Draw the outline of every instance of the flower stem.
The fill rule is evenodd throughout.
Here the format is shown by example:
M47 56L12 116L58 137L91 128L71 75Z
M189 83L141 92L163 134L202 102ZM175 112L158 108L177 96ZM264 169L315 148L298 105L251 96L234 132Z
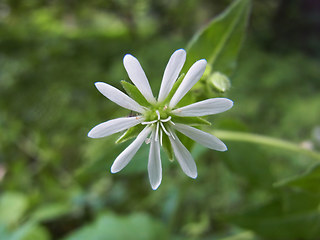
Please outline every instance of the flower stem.
M266 136L255 134L240 132L230 131L220 130L216 130L211 132L214 135L219 138L223 140L237 141L242 142L246 142L263 145L279 148L290 151L304 154L315 159L320 160L320 153L309 149L307 149L300 145L284 140Z

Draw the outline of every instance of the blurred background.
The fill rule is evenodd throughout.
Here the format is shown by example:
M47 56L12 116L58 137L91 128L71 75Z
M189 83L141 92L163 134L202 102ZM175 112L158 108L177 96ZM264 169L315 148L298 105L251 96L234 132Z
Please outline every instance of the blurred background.
M134 0L70 0L66 1L50 0L0 0L0 240L16 240L149 239L222 239L229 240L272 239L290 240L319 239L320 219L319 213L320 193L320 174L316 172L305 190L290 186L274 186L275 182L305 172L316 161L304 155L247 143L225 141L229 149L226 153L211 152L196 144L192 153L198 165L198 177L195 181L185 176L176 162L170 163L163 154L163 181L157 191L152 191L148 181L147 168L148 146L144 146L128 166L118 174L110 174L110 168L114 159L128 144L114 145L116 136L100 139L89 139L86 134L94 126L109 119L130 114L108 100L95 89L94 82L103 81L121 89L120 80L128 78L122 63L123 56L129 52L138 58L148 77L154 92L158 91L164 69L171 54L178 48L184 48L195 33L230 5L231 0ZM234 109L214 117L212 128L256 133L288 140L314 150L320 150L320 61L320 2L316 0L254 0L246 36L236 70L231 77L232 88L225 96L235 101Z

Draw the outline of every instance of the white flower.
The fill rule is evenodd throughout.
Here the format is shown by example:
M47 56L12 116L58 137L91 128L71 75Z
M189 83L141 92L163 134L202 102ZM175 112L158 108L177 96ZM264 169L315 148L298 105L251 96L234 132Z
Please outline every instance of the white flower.
M153 94L147 78L138 60L131 55L127 54L123 59L123 63L130 79L143 96L146 104L139 104L137 99L133 99L117 89L103 82L96 82L95 85L102 94L109 99L120 106L138 113L138 115L133 117L126 117L110 120L94 127L88 134L89 137L94 138L105 137L118 132L129 129L124 135L131 135L130 130L138 127L143 128L136 138L115 160L111 168L112 173L120 172L130 161L144 142L150 143L148 166L148 172L151 185L154 190L158 188L162 179L162 170L160 152L160 144L167 149L171 149L185 174L192 178L197 178L197 168L195 162L187 149L180 141L176 133L180 132L195 141L211 149L225 152L227 148L223 142L214 136L191 126L193 121L186 121L184 125L184 119L195 120L199 117L223 112L231 108L234 104L231 100L224 98L213 98L198 102L183 107L175 108L179 102L202 76L205 70L207 62L203 59L194 63L188 71L174 93L173 87L177 79L186 59L186 52L182 48L173 53L166 67L157 100Z

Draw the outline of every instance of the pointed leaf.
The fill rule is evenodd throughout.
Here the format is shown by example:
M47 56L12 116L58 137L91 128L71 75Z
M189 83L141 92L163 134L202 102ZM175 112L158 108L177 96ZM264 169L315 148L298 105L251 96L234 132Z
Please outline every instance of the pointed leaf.
M283 180L275 184L275 186L280 187L286 187L284 186L298 188L302 190L310 192L314 194L319 194L320 196L320 187L319 183L320 181L320 164L318 163L317 163L303 173Z
M250 11L251 4L251 0L236 0L232 5L221 14L215 18L191 40L187 48L188 55L186 63L182 71L185 72L189 69L194 62L200 59L205 58L210 66L216 71L219 71L225 74L230 75L235 67L237 57L243 41Z

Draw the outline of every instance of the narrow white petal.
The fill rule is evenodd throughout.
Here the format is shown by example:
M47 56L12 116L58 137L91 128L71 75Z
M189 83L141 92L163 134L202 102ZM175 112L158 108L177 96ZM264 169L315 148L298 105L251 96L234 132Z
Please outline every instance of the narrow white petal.
M145 140L148 136L151 131L151 128L149 127L145 127L147 128L144 128L133 142L116 158L111 168L111 172L114 173L118 172L121 170L128 164L139 149Z
M182 169L186 175L192 178L196 178L197 176L197 168L195 162L190 153L185 147L174 133L172 134L175 135L175 139L174 139L171 137L169 137L174 153Z
M116 88L108 84L101 82L96 82L95 85L98 90L106 97L115 103L124 108L141 113L145 112L144 111L143 107L138 104L138 103L122 92Z
M150 183L152 187L153 190L156 190L159 186L161 182L162 178L162 170L160 152L160 148L159 141L156 141L155 138L155 132L153 132L151 142L149 154L148 167L148 172Z
M233 105L233 101L230 100L226 98L211 98L213 99L209 99L191 104L184 107L179 108L172 111L173 114L179 116L203 116L215 114L223 112L229 110Z
M159 102L163 101L167 97L173 86L178 77L181 70L185 62L186 58L186 53L184 49L179 49L174 52L170 58L170 59L166 67L163 77L160 89L158 99Z
M125 130L134 126L138 124L143 121L143 118L139 116L140 117L135 117L119 118L107 121L100 124L91 129L88 134L88 137L93 138L99 138L108 136L121 131Z
M156 101L154 97L148 80L143 69L142 68L139 62L136 58L129 54L124 55L123 63L125 68L127 72L129 77L134 84L148 101L151 103L155 103Z
M176 105L189 90L193 87L196 82L200 79L204 72L207 64L206 60L202 59L194 63L189 70L186 75L182 82L173 96L169 104L169 107L172 108L176 106Z
M226 145L219 139L216 137L210 134L195 128L188 126L188 125L176 123L177 124L173 127L188 137L208 148L219 151L226 151L227 149Z

